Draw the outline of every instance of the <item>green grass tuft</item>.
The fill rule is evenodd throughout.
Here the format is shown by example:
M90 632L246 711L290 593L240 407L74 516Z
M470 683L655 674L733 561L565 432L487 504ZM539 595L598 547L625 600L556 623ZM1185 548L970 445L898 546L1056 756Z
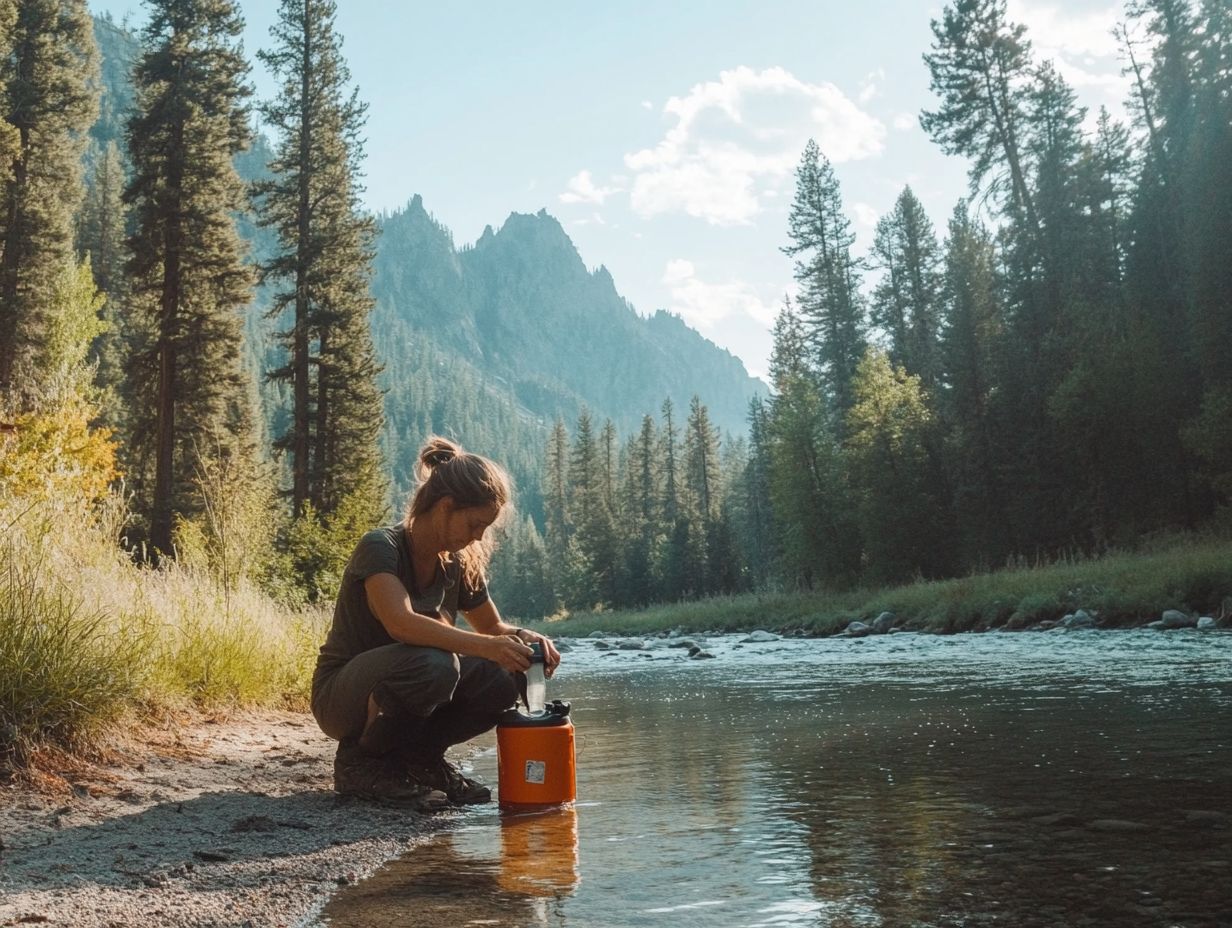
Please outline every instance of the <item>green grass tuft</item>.
M51 583L40 560L10 543L5 546L0 571L0 755L9 754L19 761L36 745L48 741L69 744L116 717L140 694L146 642L113 635L114 619L107 611L87 604L85 594Z

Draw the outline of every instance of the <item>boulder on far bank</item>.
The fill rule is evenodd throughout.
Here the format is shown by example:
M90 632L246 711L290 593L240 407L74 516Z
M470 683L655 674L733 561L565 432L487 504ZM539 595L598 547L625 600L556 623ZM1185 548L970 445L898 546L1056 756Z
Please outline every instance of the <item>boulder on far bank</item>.
M1062 619L1061 624L1068 629L1083 629L1094 628L1096 624L1095 618L1086 609L1079 609L1075 613L1067 615Z
M1160 619L1165 629L1195 628L1197 625L1197 618L1175 609L1165 610Z
M893 628L896 617L894 613L889 611L883 611L873 620L871 627L874 634L883 634L887 633Z
M1199 630L1211 630L1217 628L1217 621L1212 616L1202 616L1197 621L1196 628Z
M865 637L872 633L873 630L871 626L863 622L857 621L853 621L847 625L846 634L849 637Z
M742 639L740 643L766 643L781 640L779 635L762 630L757 630Z

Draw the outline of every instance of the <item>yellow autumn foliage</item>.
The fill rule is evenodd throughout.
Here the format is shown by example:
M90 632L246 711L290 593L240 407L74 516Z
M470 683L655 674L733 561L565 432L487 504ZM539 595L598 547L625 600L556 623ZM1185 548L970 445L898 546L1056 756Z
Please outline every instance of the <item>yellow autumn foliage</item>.
M0 496L34 500L56 500L66 504L78 503L87 508L102 500L110 487L120 476L116 458L117 445L108 429L91 427L93 408L88 402L74 398L65 398L69 400L49 409L21 414L14 420L15 431L0 434Z

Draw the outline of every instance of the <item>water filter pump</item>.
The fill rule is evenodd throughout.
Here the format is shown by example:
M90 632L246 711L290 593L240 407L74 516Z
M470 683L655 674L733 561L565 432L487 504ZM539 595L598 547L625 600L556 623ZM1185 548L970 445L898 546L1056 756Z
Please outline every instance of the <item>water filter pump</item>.
M542 683L531 680L534 668L539 667L538 679L542 681L543 653L537 641L532 647L535 653L532 657L532 673L528 673L527 701L529 714L523 714L515 708L507 711L497 725L499 799L502 807L523 808L556 806L574 801L576 797L574 729L569 716L571 704L557 700L544 703Z

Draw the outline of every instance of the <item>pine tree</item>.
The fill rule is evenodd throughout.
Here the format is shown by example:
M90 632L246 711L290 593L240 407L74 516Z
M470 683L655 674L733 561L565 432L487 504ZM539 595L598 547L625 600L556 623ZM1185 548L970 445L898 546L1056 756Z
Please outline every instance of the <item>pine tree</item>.
M753 584L758 587L774 580L779 572L778 562L780 554L771 498L770 473L771 467L770 444L770 409L760 397L754 397L749 404L748 460L739 487L744 499L742 509L744 518L737 522L741 545L746 554Z
M1025 27L1008 21L1005 0L958 0L944 8L942 19L931 23L934 39L932 52L923 57L930 71L932 92L942 101L938 110L921 114L922 127L947 152L972 159L970 178L973 196L984 193L1022 217L1027 228L1035 232L1039 226L1024 153L1025 99L1019 88L1030 81L1032 66L1029 41L1025 37Z
M15 0L0 12L0 96L0 149L5 155L0 176L0 396L16 389L28 401L38 382L31 364L45 336L60 274L76 266L74 250L74 216L82 199L81 164L89 129L98 111L98 62L89 13L84 0Z
M807 587L841 588L851 583L857 574L860 544L838 443L832 431L833 416L807 358L803 323L787 300L775 324L775 339L771 365L775 394L769 427L770 465L770 489L783 555L783 573L788 582Z
M238 45L243 23L231 0L152 0L150 18L143 34L144 52L133 73L138 106L128 125L128 145L134 173L124 196L133 211L135 230L128 243L132 256L127 267L133 284L139 354L130 365L131 394L137 402L130 441L131 468L140 505L149 516L149 543L155 553L170 553L175 519L202 511L193 487L199 459L252 459L250 398L240 364L240 312L251 298L252 275L245 263L234 217L247 203L231 159L249 142L247 67Z
M374 382L379 372L368 321L373 302L369 289L375 224L359 212L359 181L365 108L355 91L345 95L351 77L341 54L341 38L335 31L336 4L330 0L283 0L272 32L274 47L257 53L282 85L278 98L260 107L266 120L280 132L277 153L270 166L274 178L255 185L262 222L278 234L279 252L262 268L263 277L278 284L269 312L272 317L290 316L290 328L282 336L288 348L289 362L268 376L291 385L292 411L290 428L275 444L291 452L292 508L297 517L309 501L320 516L328 520L348 499L374 519L383 508L386 491L378 440L383 426L381 395Z
M125 357L122 307L127 299L127 288L124 274L126 222L126 211L122 201L125 179L121 153L113 140L94 150L89 160L91 167L85 199L78 219L77 244L79 255L89 258L96 287L106 298L102 311L106 326L94 345L93 352L98 360L96 383L106 393L101 405L108 424L121 429L125 424L123 405L118 398L124 382Z
M691 586L692 578L689 573L690 543L689 523L678 458L678 431L675 424L674 406L668 397L661 406L662 424L660 431L661 455L663 462L663 500L662 507L665 542L662 548L658 572L660 580L658 597L665 601L677 601L686 595Z
M782 250L796 259L795 278L800 283L799 312L815 355L815 364L830 403L840 419L834 424L841 429L841 418L852 404L851 382L865 349L865 322L857 275L859 263L850 255L855 239L843 210L838 182L829 161L823 156L815 142L810 138L796 171L796 193L789 215L789 235L793 243Z
M570 479L573 496L573 515L576 527L574 538L580 559L574 578L573 602L589 607L598 604L611 604L614 598L616 577L615 568L618 562L617 542L613 516L605 498L605 475L601 449L595 438L590 413L584 409L578 419L569 464Z
M891 357L895 363L920 376L925 388L932 388L937 382L936 346L941 285L940 250L934 229L921 203L908 186L901 193L892 212L878 221L872 252L875 266L883 271L882 279L875 288L870 314L871 320L889 335Z
M966 556L969 563L989 558L993 564L1016 546L1005 534L1010 528L1006 521L1000 472L1003 462L992 405L997 385L998 349L1004 335L1004 319L996 271L996 252L990 234L971 218L964 203L957 204L950 221L946 246L940 354L945 403L941 414L948 420L951 449L951 479L959 524L966 543Z
M631 605L644 605L655 597L654 570L660 544L660 522L661 492L659 487L658 438L653 417L645 414L639 433L630 440L625 459L625 534L621 600Z
M1094 244L1096 272L1103 280L1113 279L1123 284L1127 250L1129 245L1128 222L1134 163L1128 129L1118 122L1114 121L1105 107L1100 108L1096 137L1089 156L1089 168L1091 175L1089 208L1099 238Z
M901 582L918 573L928 577L943 576L953 568L949 514L938 492L943 484L932 463L927 445L931 414L925 404L920 379L893 365L885 353L871 348L861 363L855 383L856 401L849 414L847 445L870 578L880 583Z
M569 444L568 437L563 421L557 418L548 441L543 493L545 516L545 540L553 560L559 565L565 565L571 533L570 502Z
M696 394L692 397L685 432L685 462L686 484L690 506L697 519L704 523L716 517L721 503L719 477L719 435L710 420L708 411Z
M693 590L699 593L711 593L717 591L710 581L717 568L723 566L714 559L726 555L730 562L731 552L717 552L710 547L718 532L722 506L719 443L718 433L710 421L708 411L695 394L691 399L684 437L685 484L687 505L685 511L689 527L690 541L685 569Z
M1201 464L1201 475L1221 506L1232 502L1232 433L1228 425L1232 409L1232 373L1228 369L1228 354L1232 349L1232 314L1228 297L1232 290L1232 144L1232 12L1224 2L1204 0L1199 19L1201 40L1195 60L1193 127L1181 169L1182 213L1185 219L1183 250L1188 287L1191 339L1203 384L1202 405L1185 430L1186 446Z

